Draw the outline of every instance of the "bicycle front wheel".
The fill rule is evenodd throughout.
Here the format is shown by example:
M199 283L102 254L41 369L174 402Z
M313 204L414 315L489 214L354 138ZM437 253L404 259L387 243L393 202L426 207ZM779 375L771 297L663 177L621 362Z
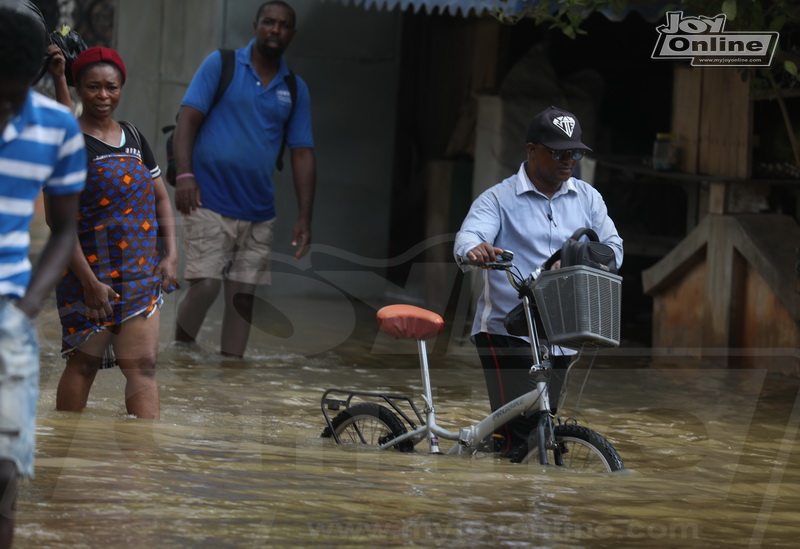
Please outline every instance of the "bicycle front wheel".
M338 413L331 421L335 433L342 444L360 444L376 446L382 445L407 432L405 426L395 413L386 407L375 403L359 403ZM406 440L393 447L402 452L413 452L413 444L411 440ZM332 432L330 426L324 429L321 437L332 437Z
M623 461L612 445L600 434L588 428L572 424L554 426L555 442L555 448L550 451L553 458L547 461L556 465L580 472L612 472L624 469ZM522 461L522 463L541 463L538 448L533 448Z

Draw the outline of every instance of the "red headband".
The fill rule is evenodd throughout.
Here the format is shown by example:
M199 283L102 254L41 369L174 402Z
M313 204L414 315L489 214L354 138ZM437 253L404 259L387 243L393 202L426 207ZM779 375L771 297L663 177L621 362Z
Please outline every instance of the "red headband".
M72 63L72 70L73 82L77 82L79 73L81 69L90 64L101 62L111 63L117 67L121 73L123 85L126 79L126 71L125 66L121 58L117 52L109 48L101 47L94 47L84 50Z

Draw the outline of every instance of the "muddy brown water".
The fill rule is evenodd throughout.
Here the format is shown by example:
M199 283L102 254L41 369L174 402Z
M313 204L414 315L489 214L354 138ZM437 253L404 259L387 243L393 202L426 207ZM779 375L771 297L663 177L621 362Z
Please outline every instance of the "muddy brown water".
M204 346L188 353L169 347L175 299L163 307L160 376L162 419L153 423L126 417L122 399L122 377L118 370L100 371L86 412L75 414L55 412L55 390L63 363L58 354L58 319L51 307L39 319L43 355L35 479L25 482L20 493L15 548L122 547L134 548L281 547L795 547L800 533L800 462L797 458L798 381L766 372L770 357L764 356L764 369L725 369L680 356L654 356L649 349L628 348L581 358L566 405L579 420L604 434L618 449L629 469L621 474L569 474L553 468L513 465L486 453L473 457L399 453L337 446L319 436L324 426L319 397L329 386L406 393L421 407L418 361L413 343L389 340L377 331L369 306L342 303L306 308L276 303L298 330L258 321L251 342L251 357L242 361L223 360L214 353L219 324L212 319L203 332ZM431 346L431 368L439 421L450 430L480 420L489 410L482 377L473 349L454 337ZM320 307L336 321L318 322Z

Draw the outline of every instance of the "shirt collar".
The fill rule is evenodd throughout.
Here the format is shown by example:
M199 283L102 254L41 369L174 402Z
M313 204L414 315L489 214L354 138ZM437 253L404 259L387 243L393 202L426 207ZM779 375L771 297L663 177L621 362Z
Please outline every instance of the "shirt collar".
M527 192L533 192L541 196L547 198L544 194L537 190L529 178L526 169L527 161L523 161L517 175L517 180L516 191L518 196ZM570 192L577 192L577 188L575 184L575 177L571 177L564 182L563 182L559 190L554 194L552 198L555 198L563 194Z

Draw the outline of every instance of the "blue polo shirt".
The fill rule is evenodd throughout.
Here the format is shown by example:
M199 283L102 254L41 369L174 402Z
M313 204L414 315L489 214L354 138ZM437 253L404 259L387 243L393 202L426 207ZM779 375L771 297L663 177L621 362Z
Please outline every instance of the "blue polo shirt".
M498 248L515 252L513 263L519 268L523 277L537 269L568 240L575 230L585 227L593 229L601 241L614 249L617 266L621 266L623 258L623 244L600 193L589 184L573 177L564 182L559 190L550 198L538 191L528 177L524 162L517 173L485 191L474 201L456 237L453 251L456 258L466 256L467 252L484 241ZM508 335L503 324L504 316L520 302L517 291L512 288L504 272L481 269L484 284L482 293L477 305L471 334L483 333ZM466 270L472 267L461 267Z
M31 264L28 258L30 241L29 228L35 209L35 200L41 191L56 195L78 193L84 188L86 174L86 155L83 135L73 114L65 107L31 90L21 111L9 122L0 136L0 295L23 297L30 280Z
M193 172L200 188L203 207L228 217L252 221L265 221L276 217L273 182L273 174L283 135L283 128L291 110L291 96L284 79L290 72L282 58L278 72L265 89L250 61L254 38L246 47L236 50L234 78L219 102L211 108L222 68L221 55L217 50L206 58L195 75L181 103L207 114L195 142L193 153ZM297 76L297 103L287 131L287 148L313 147L309 90L305 82Z

